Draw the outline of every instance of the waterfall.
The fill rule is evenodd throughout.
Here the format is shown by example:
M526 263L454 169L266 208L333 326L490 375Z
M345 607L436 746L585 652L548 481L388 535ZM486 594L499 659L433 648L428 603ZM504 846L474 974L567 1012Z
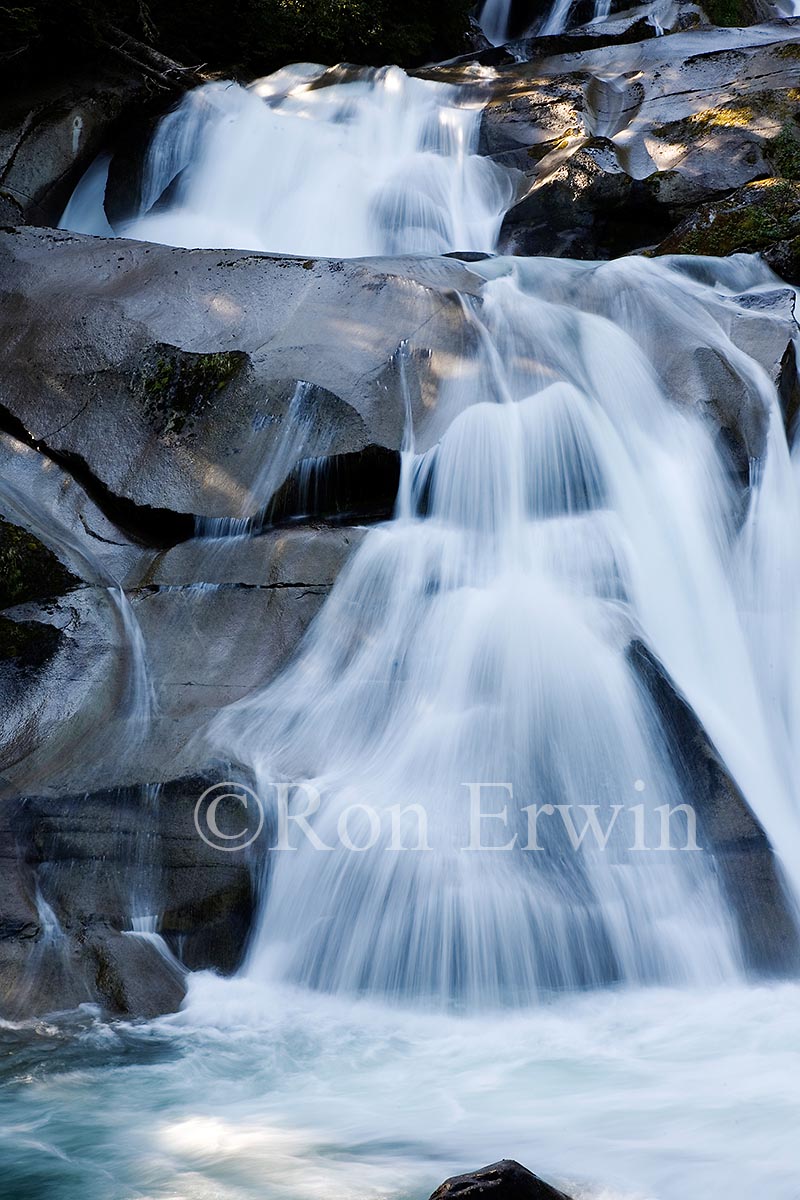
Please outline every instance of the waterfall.
M583 23L588 18L570 19L576 4L576 0L553 0L548 8L539 9L534 5L530 5L528 28L512 28L515 23L513 18L514 0L485 0L477 20L485 36L492 45L500 46L527 32L540 36L558 35L571 26ZM598 21L608 17L611 10L611 0L594 0L594 6L590 21Z
M740 293L770 289L774 276L749 258L716 265L631 258L605 264L496 259L471 264L481 295L461 298L473 345L456 377L442 384L437 406L450 420L437 446L417 456L409 401L397 517L366 536L286 671L267 688L222 712L209 733L215 752L250 765L266 801L295 784L292 816L318 804L288 851L266 855L262 913L244 972L250 979L464 1006L529 1002L552 991L614 982L667 983L729 979L744 966L735 925L709 855L674 851L661 820L686 800L669 738L670 714L660 710L635 666L632 647L643 644L688 701L774 844L798 844L795 792L800 705L791 665L800 641L792 600L800 583L800 553L781 525L787 512L799 517L797 485L773 382L731 337ZM139 210L124 232L181 245L224 245L325 255L492 249L513 177L476 154L480 109L475 90L411 79L395 68L356 72L295 66L252 86L212 84L193 92L161 123L148 154ZM316 392L299 380L283 439L252 485L252 511L260 512L302 450ZM704 365L717 356L745 398L734 421ZM200 528L213 537L257 531L260 518ZM407 387L413 364L398 347L398 366ZM786 867L797 887L800 864L789 857ZM744 513L742 469L751 462ZM737 446L719 440L721 421Z
M513 192L509 174L476 153L483 98L471 89L411 78L398 68L324 72L322 67L292 67L244 88L228 82L210 84L188 94L178 108L161 121L147 156L138 212L116 230L124 236L191 247L236 247L302 255L349 256L423 252L433 254L469 249L491 251ZM91 167L62 218L62 226L97 233L107 231L101 187L105 162Z
M480 11L478 20L485 37L494 45L502 45L507 39L512 4L512 0L486 0Z
M625 825L637 805L651 834L657 813L683 799L664 738L664 721L632 671L625 651L633 638L644 638L688 695L770 832L782 843L798 840L791 786L793 717L781 728L769 694L783 685L759 677L764 637L796 641L789 592L799 569L796 549L773 545L774 491L796 499L773 385L724 333L736 302L666 265L631 259L604 265L498 260L476 267L488 278L483 305L471 313L479 336L467 376L440 401L455 417L439 445L425 456L406 455L407 497L394 523L371 531L337 585L293 664L273 685L222 713L212 730L216 746L251 765L266 797L277 781L303 781L297 812L319 797L313 833L271 862L266 903L245 972L252 979L477 1005L530 1000L553 989L609 982L668 982L725 979L740 966L735 936L704 855L632 851ZM747 523L738 529L739 492L712 421L673 400L659 375L659 348L663 343L721 347L749 388L753 410L768 412L773 434ZM572 853L562 821L539 821L531 852L530 806L565 806L579 825L594 805L606 830L618 805L625 814L602 853L590 845ZM485 809L507 819L486 819L488 848L470 851L470 782L488 782ZM740 586L759 572L772 603L753 614ZM757 288L768 273L744 263L739 281ZM407 808L400 835L392 816Z

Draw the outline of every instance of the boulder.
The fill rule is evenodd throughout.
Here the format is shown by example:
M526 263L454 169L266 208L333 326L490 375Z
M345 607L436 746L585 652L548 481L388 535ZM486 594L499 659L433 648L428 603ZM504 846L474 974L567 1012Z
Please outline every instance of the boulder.
M109 1014L148 1017L176 1009L183 998L185 969L214 969L228 974L237 967L245 947L253 912L253 888L247 855L223 852L202 839L194 823L195 804L206 789L223 777L212 772L153 785L70 796L27 796L0 802L0 960L3 964L0 1017L54 1011L87 1001L101 1004Z
M198 766L197 737L218 710L270 681L286 663L324 601L339 571L363 536L363 529L297 526L248 539L187 542L163 554L140 559L128 577L126 589L91 586L43 605L30 604L12 610L14 634L32 624L39 645L42 634L53 639L51 657L36 669L16 667L12 676L0 676L4 734L0 743L0 794L13 795L44 780L57 793L167 779Z
M781 868L764 833L697 716L659 660L641 641L633 641L628 648L628 660L636 677L659 713L669 754L675 769L684 801L692 805L697 817L699 847L713 854L724 893L737 922L745 964L755 974L794 974L800 966L800 941L793 901L789 897Z
M476 335L455 292L478 293L481 283L456 259L317 261L226 251L186 251L160 246L25 229L0 234L0 259L5 284L0 300L0 327L6 351L0 394L6 430L36 446L80 480L98 506L131 536L152 545L174 543L189 534L193 517L239 517L252 514L271 498L251 495L265 463L279 451L284 476L270 481L276 492L301 460L359 454L372 447L397 452L403 443L407 398L395 355L403 342L418 381L411 399L420 449L437 441L444 420L437 406L438 391ZM312 416L298 419L299 381L313 391ZM378 477L377 509L386 512L386 489ZM358 498L362 516L369 507L369 496ZM171 512L184 522L166 522Z
M514 1160L503 1160L470 1173L449 1178L431 1195L430 1200L570 1200L565 1194L545 1182Z
M78 179L116 132L122 119L135 111L139 119L150 100L143 81L132 79L130 75L107 67L89 77L76 75L44 82L38 80L35 89L19 88L5 94L0 105L0 218L9 224L43 224L57 222Z
M734 29L690 29L663 37L498 66L482 128L483 150L497 162L519 171L517 201L506 217L499 241L503 252L591 258L612 257L657 243L696 207L761 179L793 174L797 153L797 62L800 57L800 21L788 20Z
M800 182L784 179L770 179L752 183L736 190L724 199L706 204L682 222L655 250L655 254L693 254L723 256L738 252L760 252L772 268L790 283L800 286Z

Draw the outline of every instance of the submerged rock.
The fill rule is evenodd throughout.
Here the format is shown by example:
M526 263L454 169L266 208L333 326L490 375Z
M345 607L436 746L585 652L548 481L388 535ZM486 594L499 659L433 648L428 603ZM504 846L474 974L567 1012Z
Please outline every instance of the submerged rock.
M570 1200L566 1195L545 1182L514 1160L503 1160L470 1173L449 1178L432 1194L430 1200Z

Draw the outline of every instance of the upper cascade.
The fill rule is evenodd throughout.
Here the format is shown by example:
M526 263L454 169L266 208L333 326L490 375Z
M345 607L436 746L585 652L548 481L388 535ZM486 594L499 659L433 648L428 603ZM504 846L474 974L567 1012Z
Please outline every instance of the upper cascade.
M336 257L493 250L504 214L513 198L512 175L476 153L483 102L476 89L411 78L397 67L326 71L321 66L291 66L246 88L227 82L214 82L189 93L160 123L146 158L138 211L112 231L103 207L109 159L98 160L77 187L60 225L75 232L122 236L192 248L230 247L291 254Z

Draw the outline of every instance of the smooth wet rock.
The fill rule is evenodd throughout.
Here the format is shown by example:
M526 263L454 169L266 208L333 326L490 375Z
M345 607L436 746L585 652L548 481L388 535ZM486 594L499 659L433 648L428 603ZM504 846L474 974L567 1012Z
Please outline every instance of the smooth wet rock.
M67 796L24 796L0 802L0 1016L50 1012L93 1001L113 1015L150 1017L176 1009L183 998L185 969L209 969L230 974L240 963L252 920L254 896L248 857L216 849L199 835L194 818L195 805L205 790L223 778L215 773L185 777L162 784ZM134 919L149 917L160 937L132 932Z
M412 399L419 450L437 440L444 422L437 404L438 389L470 347L475 335L455 292L479 293L481 282L456 260L305 260L231 251L189 251L147 244L24 229L0 234L0 262L6 288L0 299L0 332L6 348L0 403L32 440L107 489L105 512L114 519L114 498L159 512L210 517L241 517L253 506L252 487L265 460L281 442L293 445L288 412L300 380L318 390L315 416L286 465L286 475L300 458L356 454L371 446L399 451L406 422L406 399L394 355L404 342L415 381Z
M430 1200L571 1200L565 1194L545 1182L514 1160L503 1160L473 1172L449 1178L432 1194Z
M786 162L794 162L797 64L800 59L800 22L786 19L742 29L691 30L644 41L556 55L528 63L499 65L482 126L483 149L499 163L519 171L518 200L506 217L500 239L501 250L520 254L549 254L581 258L610 257L658 243L695 207L758 180L786 174Z
M661 663L642 642L633 641L628 650L628 662L660 714L670 756L678 775L684 802L692 805L698 821L698 845L714 855L717 872L737 925L746 967L755 974L794 974L800 966L800 940L794 907L779 863L764 832L698 718Z

